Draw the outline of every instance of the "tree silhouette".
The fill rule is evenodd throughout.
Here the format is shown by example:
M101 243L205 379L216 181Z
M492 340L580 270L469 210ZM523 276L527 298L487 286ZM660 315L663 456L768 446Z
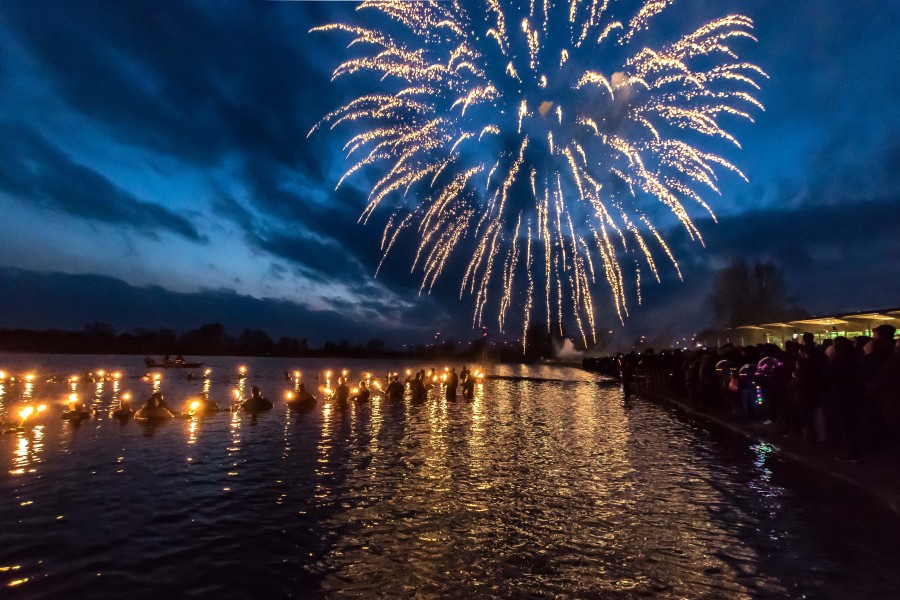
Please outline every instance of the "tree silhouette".
M717 325L732 328L739 326L775 321L795 316L801 311L791 306L783 273L774 262L756 260L752 265L743 259L737 259L716 273L710 302Z

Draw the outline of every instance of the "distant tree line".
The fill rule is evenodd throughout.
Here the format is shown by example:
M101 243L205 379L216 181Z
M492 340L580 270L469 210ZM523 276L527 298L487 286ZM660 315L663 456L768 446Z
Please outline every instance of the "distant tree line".
M79 331L50 330L38 331L23 329L0 329L0 352L71 354L124 354L154 356L170 355L199 356L342 357L354 358L415 356L425 358L457 358L475 360L481 359L487 341L481 337L467 344L449 340L438 343L409 345L400 350L389 348L383 339L370 339L366 344L352 343L346 339L327 341L319 347L313 347L306 339L283 336L274 341L266 331L246 329L237 337L230 335L221 323L206 324L180 334L169 328L152 329L140 328L118 334L110 325L92 322ZM516 360L504 349L487 350L495 358ZM523 359L520 348L517 360Z

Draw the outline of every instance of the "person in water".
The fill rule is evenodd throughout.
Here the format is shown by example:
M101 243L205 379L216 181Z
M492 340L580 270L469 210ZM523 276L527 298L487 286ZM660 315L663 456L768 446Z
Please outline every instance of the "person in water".
M316 397L306 390L304 383L299 383L295 397L286 403L289 408L295 409L308 408L314 406L317 401Z
M468 376L462 386L463 388L463 397L469 400L474 399L474 394L476 379L472 374L468 374Z
M449 400L455 400L457 393L457 388L459 384L459 379L455 371L455 368L451 368L447 381L446 388L446 398Z
M62 419L79 420L92 417L93 411L84 402L80 402L76 400L69 401L69 410L63 412Z
M119 407L112 412L112 416L118 418L126 418L134 415L135 412L131 404L130 398L124 397L119 399Z
M360 403L364 403L369 401L370 397L370 392L368 388L365 380L359 381L359 391L351 398Z
M395 374L391 379L386 389L387 398L392 402L401 402L405 391L405 386L399 382L399 377Z
M250 397L241 404L242 409L248 412L255 413L270 410L274 407L273 403L260 394L260 389L256 386L252 386Z
M338 384L332 395L332 399L336 401L341 406L345 406L348 400L350 394L350 390L346 383L345 378L342 376L338 378Z
M173 418L173 415L165 406L161 392L154 392L148 399L143 407L135 413L134 418L140 420L161 420Z
M421 371L416 374L416 378L411 384L411 398L414 403L420 403L425 401L427 389L423 381L424 375L424 371Z

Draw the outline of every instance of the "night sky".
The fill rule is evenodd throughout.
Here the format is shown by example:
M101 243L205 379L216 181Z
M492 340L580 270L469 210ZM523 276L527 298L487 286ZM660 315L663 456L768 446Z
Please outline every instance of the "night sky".
M41 1L5 0L0 13L0 327L79 328L89 322L106 322L121 330L139 326L187 329L218 320L235 332L247 327L320 341L382 337L391 345L432 339L435 331L464 340L473 338L470 299L458 300L451 284L419 298L419 275L409 274L409 256L393 256L376 280L382 227L356 224L368 193L364 177L334 192L334 185L347 165L339 151L346 139L339 135L306 135L322 116L357 94L352 78L330 82L332 69L348 56L342 36L307 33L312 26L354 19L352 2ZM744 149L727 154L749 177L750 184L728 178L721 197L710 198L719 223L693 212L707 245L702 249L677 228L664 232L683 270L684 282L663 265L661 284L647 284L624 327L605 303L597 317L600 331L613 330L613 342L627 347L639 335L675 340L711 324L706 302L713 272L736 257L773 259L785 272L793 300L812 314L900 306L900 3L877 1L680 0L672 10L690 18L740 12L754 18L759 43L741 45L742 57L763 67L770 76L759 97L766 107L755 123L732 127Z

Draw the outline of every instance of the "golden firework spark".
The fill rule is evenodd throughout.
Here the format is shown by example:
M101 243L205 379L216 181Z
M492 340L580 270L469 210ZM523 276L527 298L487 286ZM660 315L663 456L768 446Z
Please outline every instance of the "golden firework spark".
M640 264L635 264L635 279L627 284L619 261L638 258L659 282L658 256L664 256L681 278L677 260L651 216L650 205L660 203L695 241L704 243L687 207L695 206L714 217L704 195L721 194L718 176L722 170L747 179L729 160L699 147L709 142L741 147L725 123L752 119L752 111L764 109L754 95L767 75L758 66L740 61L734 43L753 38L753 21L742 14L717 18L663 46L646 39L655 19L672 9L677 0L646 0L631 14L616 0L530 0L524 7L507 0L484 0L482 7L468 2L369 0L358 5L369 23L394 23L385 28L338 23L315 27L313 31L344 33L361 53L337 66L333 78L365 73L376 76L385 88L357 97L324 117L312 130L342 126L354 129L344 149L351 165L337 183L366 168L377 173L361 222L390 198L394 209L382 234L382 264L403 230L417 231L419 241L411 269L422 273L421 293L430 293L452 256L464 254L468 261L459 291L474 296L473 326L481 326L489 296L499 290L498 317L501 332L515 309L521 311L524 333L543 295L547 329L574 320L584 345L596 341L595 288L605 279L619 320L628 317L628 297L640 299Z

